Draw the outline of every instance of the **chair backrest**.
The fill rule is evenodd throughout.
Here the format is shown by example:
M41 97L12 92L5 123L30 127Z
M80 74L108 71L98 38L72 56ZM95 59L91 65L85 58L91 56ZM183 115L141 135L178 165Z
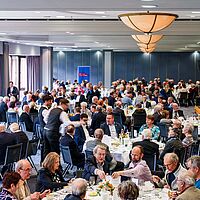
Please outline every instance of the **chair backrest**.
M165 142L168 137L168 132L167 127L165 123L157 123L158 128L159 126L160 131L160 135L161 139L163 139Z
M19 122L20 127L23 132L26 132L26 127L25 122Z
M121 124L122 126L122 122L121 113L114 112L113 114L114 116L114 121Z
M137 127L141 127L142 125L146 123L146 112L139 112L135 113L135 111L132 116L133 118L133 126Z
M145 155L144 153L143 160L145 160L151 171L156 171L156 166L157 162L156 153L155 153L151 155Z
M71 155L69 147L67 146L60 145L62 155L64 163L69 163L67 164L73 165L71 157Z
M39 138L35 138L35 139L30 140L27 145L26 157L33 156L31 155L36 155L37 153L37 152L39 145Z
M41 139L42 141L42 136L40 124L36 124L36 137Z
M14 112L6 112L6 116L8 125L15 122L18 123L19 122L19 118L18 113Z
M21 156L22 147L22 143L19 144L7 146L5 158L4 165L6 165L11 164L20 160Z
M93 152L91 151L85 150L86 159L87 159L93 156Z

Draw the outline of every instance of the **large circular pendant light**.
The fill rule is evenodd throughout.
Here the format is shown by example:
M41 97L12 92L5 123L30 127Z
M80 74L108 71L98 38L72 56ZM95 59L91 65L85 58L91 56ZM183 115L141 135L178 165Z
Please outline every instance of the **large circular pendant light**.
M169 26L178 16L179 15L168 13L163 13L151 12L153 13L147 12L143 12L141 13L128 13L119 15L119 17L125 25L137 31L145 33L151 33L159 31Z
M163 36L164 35L132 35L132 38L138 42L139 43L149 44L158 42Z

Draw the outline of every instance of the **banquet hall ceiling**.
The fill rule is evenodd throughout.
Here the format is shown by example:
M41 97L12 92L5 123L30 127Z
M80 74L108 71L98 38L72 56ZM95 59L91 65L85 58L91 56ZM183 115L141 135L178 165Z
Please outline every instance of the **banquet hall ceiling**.
M29 45L44 46L53 46L55 50L95 50L112 49L116 51L139 51L136 42L131 38L131 34L139 34L125 26L118 18L119 14L130 12L150 11L168 12L178 14L179 18L168 28L158 33L164 35L163 39L157 44L156 51L169 51L173 52L180 51L196 51L200 50L200 26L200 0L101 0L99 1L93 0L36 0L32 1L26 0L0 0L0 40ZM143 8L144 5L152 5L156 8Z

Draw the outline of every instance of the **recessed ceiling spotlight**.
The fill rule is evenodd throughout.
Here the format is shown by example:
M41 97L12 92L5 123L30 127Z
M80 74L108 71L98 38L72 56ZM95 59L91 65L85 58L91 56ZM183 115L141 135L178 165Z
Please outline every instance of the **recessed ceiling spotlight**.
M62 19L66 17L64 16L56 16L56 18Z
M64 33L70 34L70 32L68 31Z
M193 15L189 16L192 18L195 18L195 16Z
M103 11L98 11L94 13L98 14L105 14L105 12Z
M98 43L100 42L96 41L93 43L100 44Z
M49 41L44 41L46 42L44 43L53 44L53 42Z
M159 6L157 5L143 5L140 7L145 8L155 8Z
M105 14L104 16L103 14L102 18L106 18Z
M42 13L39 11L35 11L36 14Z
M200 14L200 11L194 11L191 13L196 14Z
M74 33L71 33L69 34L74 35Z
M6 35L8 33L2 32L0 32L0 35Z

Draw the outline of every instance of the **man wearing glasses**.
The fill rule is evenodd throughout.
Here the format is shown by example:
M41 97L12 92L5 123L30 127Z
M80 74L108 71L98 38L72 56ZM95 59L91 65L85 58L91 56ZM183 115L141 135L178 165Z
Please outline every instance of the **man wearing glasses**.
M177 190L178 189L177 182L177 178L179 175L180 174L188 170L184 169L179 162L179 160L178 156L174 153L166 153L164 157L164 166L166 167L165 176L162 180L157 176L153 176L153 180L158 186L159 187L164 187L169 188L173 190Z
M40 192L35 192L32 194L31 195L30 189L27 183L27 181L30 177L32 168L28 160L21 160L17 162L15 167L15 171L19 173L21 177L21 179L18 184L18 188L16 192L16 196L18 200L38 200L44 198L50 191L51 190L47 190L40 194Z

